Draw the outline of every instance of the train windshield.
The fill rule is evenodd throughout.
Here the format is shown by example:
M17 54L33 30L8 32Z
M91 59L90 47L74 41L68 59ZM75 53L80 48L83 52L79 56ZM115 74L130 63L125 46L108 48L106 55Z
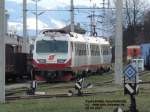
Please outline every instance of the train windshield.
M61 41L51 40L53 41L47 40L40 40L42 41L37 41L36 46L36 52L39 53L52 53L50 52L56 53L60 52L65 53L68 51L68 42L66 41Z

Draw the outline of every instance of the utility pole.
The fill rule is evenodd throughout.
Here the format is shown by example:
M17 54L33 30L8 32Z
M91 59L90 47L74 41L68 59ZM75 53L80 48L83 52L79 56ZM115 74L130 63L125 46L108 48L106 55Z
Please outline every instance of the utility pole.
M36 0L36 38L38 35L38 12L37 9L38 11L37 6L38 8L37 4L38 0Z
M105 29L105 0L103 0L103 4L102 2L103 6L103 13L102 22L102 26L103 28L102 29ZM103 37L104 35L104 30L102 32Z
M105 17L105 0L103 0L103 4L102 2L103 6L103 14Z
M71 0L70 5L70 16L71 22L70 26L71 32L74 32L74 5L73 0Z
M115 46L115 84L117 84L121 85L122 81L122 72L123 74L122 70L123 66L122 68L123 65L122 60L123 62L122 57L122 25L123 13L122 15L123 10L122 12L123 6L123 1L121 0L116 0L116 10L117 8L116 13L116 17L117 21L116 26L116 31Z
M94 3L93 6L91 9L92 9L91 12L91 14L87 17L90 18L90 35L93 36L97 36L96 29L96 22L95 17L96 17L95 13L95 9L96 5Z
M96 28L96 24L95 15L96 17L95 12L96 4L93 4L93 12L92 10L93 14L92 13L93 19L92 25L93 29L93 34L91 35L96 36L97 36Z
M107 7L109 10L110 6L110 0L108 0L108 4L107 2L108 6Z
M36 18L36 38L38 35L38 15L39 17L38 10L38 2L41 0L31 0L35 2L35 13L32 14L35 14Z
M27 38L27 13L26 15L27 7L27 0L23 0L23 37L26 38Z
M8 23L9 15L7 10L5 10L5 17L4 21L5 19L4 29L4 33L7 34L8 32Z
M4 39L5 35L4 31L5 25L4 27L5 21L5 0L0 0L0 101L1 103L5 103L5 46Z
M93 21L93 17L92 14L87 17L90 17L90 35L93 36L93 23L92 25Z
M27 41L28 43L27 34L27 12L26 14L27 8L27 0L23 0L23 36L25 40L25 52L27 49Z

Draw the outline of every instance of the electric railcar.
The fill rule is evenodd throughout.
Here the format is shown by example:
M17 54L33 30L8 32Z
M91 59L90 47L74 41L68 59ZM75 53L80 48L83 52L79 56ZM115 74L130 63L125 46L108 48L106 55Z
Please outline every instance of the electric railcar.
M54 30L45 30L47 31L43 31L41 36L37 37L34 44L33 57L33 66L36 72L36 76L37 80L49 80L53 79L62 80L69 80L73 78L76 74L82 74L88 72L94 72L102 70L106 70L111 64L111 57L112 59L111 51L111 47L109 42L102 38L96 37L91 37L71 32L69 33L64 32L66 31Z

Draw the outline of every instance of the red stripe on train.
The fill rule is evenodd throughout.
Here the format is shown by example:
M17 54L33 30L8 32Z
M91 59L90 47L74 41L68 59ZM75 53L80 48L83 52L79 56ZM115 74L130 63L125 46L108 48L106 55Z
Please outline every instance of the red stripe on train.
M56 63L58 64L45 64L37 63L34 59L33 62L32 62L34 67L41 70L63 70L63 69L71 66L71 59L66 62L67 63L60 64Z

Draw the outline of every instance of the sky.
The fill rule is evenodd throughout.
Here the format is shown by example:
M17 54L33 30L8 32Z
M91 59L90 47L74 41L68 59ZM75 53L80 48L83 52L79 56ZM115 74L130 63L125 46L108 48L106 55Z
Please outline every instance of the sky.
M68 11L54 11L44 11L44 13L38 16L38 29L39 31L43 29L52 28L61 28L69 24L70 24L70 12ZM20 35L22 35L22 25L23 27L22 20L22 1L24 0L5 0L5 7L9 14L9 28L8 30L12 32L13 31L17 32ZM70 8L70 0L39 0L38 5L38 10L69 10ZM28 35L35 35L36 23L35 15L33 14L35 11L35 0L27 0L27 23ZM83 27L88 31L90 30L89 21L90 23L90 18L87 17L91 14L91 11L87 10L76 10L75 13L75 23L80 23L81 25L81 27ZM94 3L96 7L101 7L103 6L102 1L104 0L74 0L74 4L76 8L79 7L85 7L92 8ZM94 12L96 13L94 14L99 15L103 13L103 12L99 10L98 10ZM104 31L105 30L100 30L101 35L103 35ZM102 21L102 18L96 18L97 20ZM103 27L105 26L108 28L111 26L103 25ZM110 0L111 2L115 0ZM146 1L150 1L150 0L144 0ZM37 13L41 13L41 11L40 11ZM99 25L100 23L97 24L101 27L102 25L101 26ZM109 0L105 0L106 2ZM109 17L107 18L112 18L110 17ZM110 31L112 29L111 27Z
M69 24L70 22L70 12L68 11L59 11L55 12L49 11L45 11L42 15L38 16L38 30L41 30L47 28L61 28ZM12 29L16 31L20 34L22 34L22 1L24 0L6 0L5 5L5 7L9 14L9 31L12 31ZM39 0L38 5L38 10L61 10L70 9L70 0ZM36 21L34 13L35 12L30 10L35 10L35 1L33 0L27 0L27 20L27 24L28 32L30 32L29 35L34 35L35 33L36 25ZM102 7L102 0L74 0L74 3L75 7L93 7L93 4L96 4L96 7ZM83 11L76 11L75 14L75 21L76 23L79 22L83 23L83 26L87 23L89 22L89 18L87 18L90 12L85 10ZM87 30L89 30L88 28ZM39 12L40 14L40 11Z

